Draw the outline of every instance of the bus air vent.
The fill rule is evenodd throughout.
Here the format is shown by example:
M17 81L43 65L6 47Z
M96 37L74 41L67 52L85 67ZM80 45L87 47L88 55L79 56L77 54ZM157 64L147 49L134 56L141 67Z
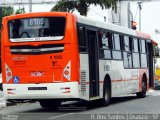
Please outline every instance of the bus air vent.
M80 81L81 85L81 96L86 96L86 71L81 71L81 83Z

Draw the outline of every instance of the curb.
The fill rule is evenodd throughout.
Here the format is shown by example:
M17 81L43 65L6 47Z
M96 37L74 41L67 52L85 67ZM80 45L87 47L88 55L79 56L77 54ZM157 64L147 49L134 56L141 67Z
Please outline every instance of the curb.
M0 108L1 108L9 106L16 105L16 103L7 101L3 98L0 98Z
M0 98L0 108L6 107L6 102L4 98Z

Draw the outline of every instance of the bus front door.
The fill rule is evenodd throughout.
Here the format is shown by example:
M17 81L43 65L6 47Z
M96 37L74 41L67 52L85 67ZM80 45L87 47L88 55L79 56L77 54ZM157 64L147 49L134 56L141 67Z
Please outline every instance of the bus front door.
M87 30L87 34L88 46L89 64L89 71L90 87L90 98L99 96L99 69L98 54L98 49L97 40L97 36L96 31L92 30Z
M148 58L147 56L148 61L149 75L149 87L152 88L154 87L154 81L155 67L155 63L153 63L153 48L152 43L147 43L148 48L147 46L148 50Z

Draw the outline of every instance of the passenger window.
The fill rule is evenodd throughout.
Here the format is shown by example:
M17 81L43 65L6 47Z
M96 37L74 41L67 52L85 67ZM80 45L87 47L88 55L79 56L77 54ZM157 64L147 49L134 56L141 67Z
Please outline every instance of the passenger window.
M138 46L138 40L135 38L133 38L133 51L135 52L139 52L138 48L139 44Z
M102 58L107 59L111 59L111 50L109 49L113 48L111 46L111 33L103 31L102 33L99 33L99 57Z
M105 33L101 33L99 36L99 47L102 48L107 49L111 48L111 46L109 42L111 41L109 41L110 37L110 33L106 32L108 33L103 32Z
M125 51L130 51L130 50L129 37L128 36L124 36L124 47Z
M85 28L83 26L79 26L78 29L78 36L79 50L81 52L87 52L86 42L85 33Z
M141 53L146 53L146 49L145 40L141 40Z
M131 37L127 36L124 36L123 44L124 52L123 50L123 55L124 67L127 68L132 68L133 67L132 62L132 52L133 46L132 42L133 42Z
M122 54L120 50L121 50L120 47L120 35L118 34L114 34L116 33L112 34L112 43L113 47L112 52L113 59L119 60L122 59Z
M118 50L120 50L120 38L119 34L113 34L112 38L113 42L113 49Z

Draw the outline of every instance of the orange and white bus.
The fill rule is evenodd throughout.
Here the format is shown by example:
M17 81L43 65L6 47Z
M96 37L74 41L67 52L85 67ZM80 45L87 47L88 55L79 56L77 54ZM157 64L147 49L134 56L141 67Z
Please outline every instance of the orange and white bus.
M135 94L139 97L145 97L147 89L153 85L153 61L152 57L153 53L153 42L148 34L143 33L123 27L96 21L74 15L70 13L60 12L45 12L43 13L31 13L9 16L3 18L2 27L2 65L3 87L4 95L7 100L32 100L39 101L42 107L48 107L58 105L63 101L68 100L84 100L89 101L96 100L100 100L103 105L108 105L111 97L124 96L124 95Z

